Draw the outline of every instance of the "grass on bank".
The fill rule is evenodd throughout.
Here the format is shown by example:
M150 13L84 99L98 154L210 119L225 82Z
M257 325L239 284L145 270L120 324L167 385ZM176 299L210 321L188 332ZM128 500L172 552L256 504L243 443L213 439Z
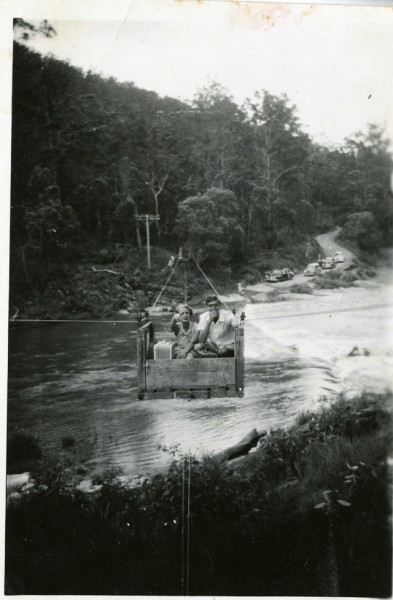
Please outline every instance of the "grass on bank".
M76 466L62 465L54 456L40 461L34 473L33 487L10 504L7 511L6 538L6 593L12 594L243 595L326 595L391 597L391 547L389 481L387 459L391 444L390 398L365 395L355 401L340 400L316 413L303 413L292 428L272 430L258 450L242 460L224 464L211 455L200 459L174 451L174 458L167 472L140 480L140 485L130 488L115 469L107 472L96 482L102 485L94 494L84 494L76 487L81 478Z
M313 278L313 283L316 289L329 289L346 288L354 286L355 282L361 278L360 274L356 271L338 271L333 270L329 271L326 271L319 275Z
M307 283L295 283L289 288L290 293L303 294L308 294L312 295L313 293L313 288Z

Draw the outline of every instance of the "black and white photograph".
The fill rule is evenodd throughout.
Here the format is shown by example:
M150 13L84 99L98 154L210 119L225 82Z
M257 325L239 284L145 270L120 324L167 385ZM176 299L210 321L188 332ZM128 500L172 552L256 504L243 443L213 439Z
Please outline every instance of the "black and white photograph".
M217 0L51 0L16 0L0 10L8 44L1 96L1 208L3 289L3 353L4 571L3 594L10 596L78 596L323 597L390 598L392 594L392 522L391 518L393 338L393 9L379 4L338 4Z

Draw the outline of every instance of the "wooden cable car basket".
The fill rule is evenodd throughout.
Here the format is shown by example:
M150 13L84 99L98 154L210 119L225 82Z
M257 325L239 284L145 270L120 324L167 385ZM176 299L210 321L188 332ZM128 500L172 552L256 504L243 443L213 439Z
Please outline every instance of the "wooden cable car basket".
M244 393L244 325L243 320L235 330L234 357L216 358L174 359L153 359L154 332L152 323L149 321L141 326L137 331L137 363L138 399L197 398L224 397L243 397Z

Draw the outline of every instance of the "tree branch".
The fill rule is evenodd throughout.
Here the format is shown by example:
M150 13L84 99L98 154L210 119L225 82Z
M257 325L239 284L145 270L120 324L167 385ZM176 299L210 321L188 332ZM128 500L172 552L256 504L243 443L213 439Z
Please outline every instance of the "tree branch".
M121 273L117 272L107 269L96 269L93 265L92 268L93 272L105 272L116 275L121 275L119 274Z
M295 165L295 166L290 167L281 172L273 181L271 184L273 186L280 177L287 172L294 169L299 168L299 165Z

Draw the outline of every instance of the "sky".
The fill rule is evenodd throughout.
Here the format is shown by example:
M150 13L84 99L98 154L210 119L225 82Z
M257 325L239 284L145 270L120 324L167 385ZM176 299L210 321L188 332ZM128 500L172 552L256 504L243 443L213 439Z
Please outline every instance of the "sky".
M124 4L125 11L119 10L123 0L113 1L117 9L109 12L93 10L83 19L80 10L56 11L53 17L42 11L42 18L48 18L58 35L50 39L37 38L30 44L42 53L50 53L86 70L90 70L124 81L132 81L139 87L184 100L191 99L196 92L213 81L221 83L239 104L263 88L276 95L285 93L298 109L298 116L306 132L321 143L338 144L355 131L366 130L367 123L378 123L393 141L393 8L382 7L293 4L270 4L258 2L138 0ZM22 17L30 20L28 13Z

